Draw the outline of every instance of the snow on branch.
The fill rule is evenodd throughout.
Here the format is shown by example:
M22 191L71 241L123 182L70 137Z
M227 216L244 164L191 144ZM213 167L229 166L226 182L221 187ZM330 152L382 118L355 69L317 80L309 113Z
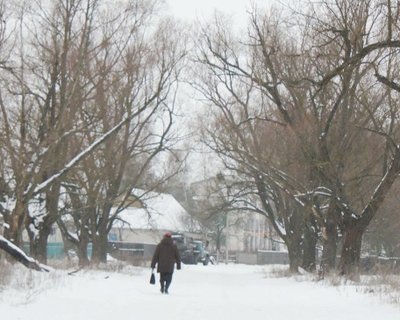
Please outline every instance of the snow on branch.
M47 266L40 264L39 262L25 254L25 252L15 245L13 243L2 236L0 236L0 248L8 253L16 260L24 265L28 268L33 269L37 271L44 271L49 272L51 269Z
M127 116L111 129L92 143L91 145L77 155L71 160L66 164L64 168L40 184L36 186L33 192L33 196L41 192L45 189L55 181L64 175L69 171L81 160L93 151L97 147L106 140L114 133L118 131L124 124L131 120L131 117Z

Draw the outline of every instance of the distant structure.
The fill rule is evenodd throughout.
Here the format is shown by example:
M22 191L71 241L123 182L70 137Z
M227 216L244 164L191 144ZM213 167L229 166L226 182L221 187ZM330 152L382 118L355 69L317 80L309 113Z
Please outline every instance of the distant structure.
M137 200L133 201L131 205L120 212L109 234L110 253L117 258L127 260L148 260L153 254L155 247L166 232L182 233L196 237L200 237L200 226L197 220L190 216L180 203L170 194L154 192L144 192L143 190L139 196L136 190ZM114 206L113 210L118 209Z
M217 242L221 242L220 250L222 255L221 260L225 259L223 255L229 250L227 259L233 259L236 261L242 257L250 257L251 263L256 263L257 259L257 255L266 255L284 257L277 260L286 264L287 250L283 242L277 235L272 227L266 217L253 212L244 210L236 211L232 211L224 209L223 204L226 199L226 186L232 178L225 176L214 177L194 182L190 184L176 187L172 192L190 214L202 221L206 228L208 222L209 230L203 230L204 233L210 232L210 244L216 251L218 247ZM211 224L207 221L211 219Z

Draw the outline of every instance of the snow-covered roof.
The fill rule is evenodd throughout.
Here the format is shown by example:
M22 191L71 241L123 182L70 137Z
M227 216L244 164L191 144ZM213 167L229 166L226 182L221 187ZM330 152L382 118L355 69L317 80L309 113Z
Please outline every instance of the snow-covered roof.
M140 199L143 204L143 208L133 207L129 207L120 212L119 215L120 220L115 221L114 227L120 228L143 229L165 230L174 231L185 231L189 229L191 217L175 198L169 194L153 192L140 196Z

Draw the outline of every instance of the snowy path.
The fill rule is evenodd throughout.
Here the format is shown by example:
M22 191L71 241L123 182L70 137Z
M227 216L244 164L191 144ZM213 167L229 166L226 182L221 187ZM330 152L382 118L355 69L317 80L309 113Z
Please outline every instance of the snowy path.
M123 320L127 319L154 320L164 319L171 320L219 320L223 319L270 320L368 320L375 319L400 320L400 307L382 304L378 298L356 292L356 288L349 286L327 287L318 283L297 281L293 279L265 277L264 268L255 266L228 265L206 266L198 266L183 266L183 270L175 272L169 295L162 295L157 286L148 285L150 270L137 268L134 275L99 272L89 272L63 277L50 287L38 293L33 290L29 293L12 290L0 292L0 314L7 320Z

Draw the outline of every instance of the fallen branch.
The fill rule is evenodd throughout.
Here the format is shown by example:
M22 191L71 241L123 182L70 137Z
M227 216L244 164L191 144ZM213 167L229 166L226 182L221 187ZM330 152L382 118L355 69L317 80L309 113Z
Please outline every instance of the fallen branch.
M25 254L25 252L13 243L2 236L0 236L0 249L4 250L5 251L9 254L17 261L21 263L25 266L30 269L33 269L37 271L44 271L48 272L51 270L50 267L40 264L39 262Z

